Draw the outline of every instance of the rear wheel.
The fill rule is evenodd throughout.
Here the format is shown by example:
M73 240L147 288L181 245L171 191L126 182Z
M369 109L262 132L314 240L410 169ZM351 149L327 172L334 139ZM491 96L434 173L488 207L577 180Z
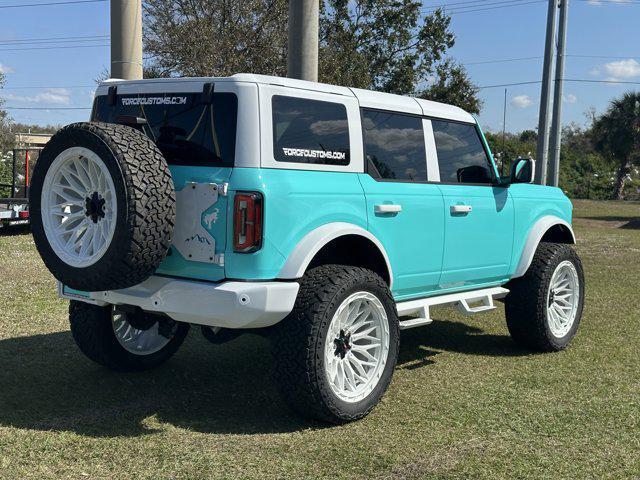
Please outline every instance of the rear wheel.
M355 420L364 416L377 404L388 387L396 364L399 346L399 327L395 305L387 284L373 272L363 268L333 265L324 265L309 271L302 280L299 294L293 312L277 326L274 344L277 376L284 396L290 405L301 414L334 423Z
M156 315L151 315L139 310L128 312L117 311L111 306L102 307L71 300L69 310L71 330L77 345L86 356L97 363L117 371L139 371L153 368L165 362L176 352L184 340L189 329L189 325Z
M557 351L566 348L577 331L581 319L584 302L584 275L580 259L572 248L566 244L540 243L527 273L522 277L512 281L509 285L510 292L505 301L505 309L508 328L515 342L527 348L542 351Z

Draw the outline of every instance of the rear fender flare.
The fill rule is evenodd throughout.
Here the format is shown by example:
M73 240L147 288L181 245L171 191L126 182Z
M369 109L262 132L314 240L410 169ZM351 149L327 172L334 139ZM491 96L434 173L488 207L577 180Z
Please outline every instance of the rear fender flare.
M319 227L310 232L303 237L289 255L284 265L278 274L278 278L283 279L294 279L301 278L304 274L307 268L317 253L326 245L334 239L347 235L357 235L365 238L369 240L377 247L384 258L390 281L389 288L392 289L393 279L393 273L387 252L380 241L372 234L363 228L356 225L344 222L334 222Z

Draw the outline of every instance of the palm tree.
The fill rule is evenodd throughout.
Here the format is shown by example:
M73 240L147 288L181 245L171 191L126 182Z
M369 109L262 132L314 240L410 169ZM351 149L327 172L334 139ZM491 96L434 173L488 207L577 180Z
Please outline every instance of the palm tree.
M622 200L624 196L624 185L633 165L640 165L640 92L627 92L622 97L612 101L607 111L594 122L592 133L596 149L606 157L615 162L617 167L616 183L614 193L614 199Z

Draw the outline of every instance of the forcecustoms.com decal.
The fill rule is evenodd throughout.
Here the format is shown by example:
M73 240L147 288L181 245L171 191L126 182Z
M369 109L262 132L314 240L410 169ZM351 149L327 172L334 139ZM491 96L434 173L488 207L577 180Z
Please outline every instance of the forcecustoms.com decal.
M122 106L157 105L186 105L187 101L187 97L183 96L177 97L146 97L126 98L122 98Z
M285 156L292 157L318 158L323 159L342 160L346 159L346 152L333 151L315 150L295 148L289 148L283 147L282 149Z

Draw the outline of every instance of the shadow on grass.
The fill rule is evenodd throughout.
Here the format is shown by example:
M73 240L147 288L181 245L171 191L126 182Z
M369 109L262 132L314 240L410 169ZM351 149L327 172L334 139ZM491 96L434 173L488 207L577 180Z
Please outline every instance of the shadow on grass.
M610 222L627 222L617 227L617 228L626 229L640 229L640 219L627 216L590 216L588 217L580 217L587 220L603 221Z
M0 237L6 237L13 236L26 235L31 234L31 228L29 224L24 225L16 225L0 226Z
M271 378L271 357L267 340L253 335L246 335L225 345L213 346L200 337L196 329L192 329L182 349L166 364L153 371L127 374L112 372L93 363L80 354L69 332L13 338L0 341L0 425L41 430L64 430L95 437L138 436L154 432L157 421L202 432L245 434L289 432L307 428L323 428L322 424L305 420L290 412L278 395Z
M484 333L482 329L459 322L434 320L434 322L426 327L403 331L401 338L401 349L399 357L399 365L422 359L426 364L435 363L428 358L437 355L438 351L449 351L472 355L495 356L522 356L530 353L518 347L508 335L497 335Z
M282 401L272 381L272 359L267 339L248 334L224 345L212 346L202 339L196 329L192 329L184 346L167 364L153 371L131 374L115 373L92 363L80 354L69 332L64 332L0 340L0 425L26 429L68 431L93 437L138 436L153 433L160 422L205 433L254 434L289 432L310 428L326 428L323 424L306 420L292 413ZM508 337L484 334L479 330L461 323L436 321L430 327L403 332L399 368L412 369L430 365L440 349L480 355L521 355Z

